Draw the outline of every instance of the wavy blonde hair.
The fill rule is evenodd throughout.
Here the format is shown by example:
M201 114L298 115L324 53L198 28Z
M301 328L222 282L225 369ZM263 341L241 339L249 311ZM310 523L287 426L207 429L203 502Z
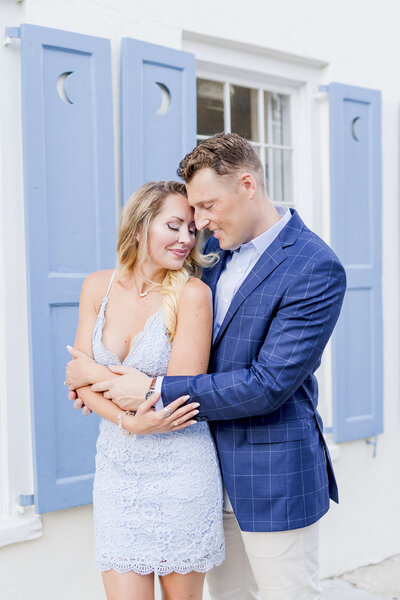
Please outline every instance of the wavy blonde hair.
M120 275L132 273L134 266L138 267L140 273L144 277L141 267L148 254L148 244L149 228L152 220L158 215L167 196L172 194L181 195L187 198L187 192L184 184L174 181L147 182L133 193L124 207L121 219L117 247L117 257ZM198 247L199 237L199 232L196 232L196 242L180 270L167 270L160 290L166 328L170 342L174 338L176 331L179 300L183 287L190 277L201 277L202 268L213 266L219 259L218 255L214 253L206 255L201 254ZM146 283L156 283L145 278Z

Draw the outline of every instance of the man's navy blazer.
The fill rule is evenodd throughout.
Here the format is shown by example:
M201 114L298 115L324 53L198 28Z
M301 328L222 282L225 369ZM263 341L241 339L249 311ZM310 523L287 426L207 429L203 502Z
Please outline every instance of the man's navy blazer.
M162 386L162 398L165 406L181 395L190 394L190 401L200 402L198 420L209 420L215 438L224 482L240 527L245 531L278 531L305 527L317 521L329 509L329 497L338 502L338 491L327 447L322 434L322 421L317 411L318 387L314 373L320 364L322 353L331 335L340 312L346 285L345 271L333 251L315 234L306 227L293 209L290 220L260 258L235 295L212 347L208 374L193 376L179 376L165 377ZM211 237L204 252L218 252L221 260L213 267L204 271L203 279L214 292L228 252L220 250L218 241Z

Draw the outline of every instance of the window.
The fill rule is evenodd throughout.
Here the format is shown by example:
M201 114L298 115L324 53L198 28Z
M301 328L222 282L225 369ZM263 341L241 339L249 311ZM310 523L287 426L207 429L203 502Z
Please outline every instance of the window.
M200 141L218 132L236 132L251 142L258 154L264 167L267 191L274 204L293 206L293 151L291 129L290 96L261 87L249 87L235 83L229 80L224 81L205 78L197 78L197 139Z

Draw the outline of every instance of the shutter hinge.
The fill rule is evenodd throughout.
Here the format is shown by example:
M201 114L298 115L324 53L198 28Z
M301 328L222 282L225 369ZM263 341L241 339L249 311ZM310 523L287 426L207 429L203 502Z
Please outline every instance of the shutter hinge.
M378 437L378 433L373 436L373 440L369 440L368 438L365 443L373 446L373 458L377 457L376 456L377 444Z
M19 497L19 505L23 507L34 505L34 494L20 494Z
M10 44L12 38L20 38L21 36L21 31L20 27L6 27L5 30L5 38L4 45L6 46Z
M318 90L316 94L313 97L314 100L325 100L326 98L326 94L329 93L329 85L322 85L322 84L318 86Z

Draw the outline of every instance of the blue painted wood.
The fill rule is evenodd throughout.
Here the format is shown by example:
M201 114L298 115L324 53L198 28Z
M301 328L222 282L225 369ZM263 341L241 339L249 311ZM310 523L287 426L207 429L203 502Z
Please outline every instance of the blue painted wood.
M23 146L30 340L31 381L36 510L41 513L91 502L94 465L95 442L98 432L97 416L86 418L73 409L64 386L65 366L69 356L65 345L73 343L77 325L78 307L81 284L87 274L96 270L113 266L115 253L115 202L110 44L108 40L38 26L21 25L21 67Z
M20 494L19 497L19 505L25 507L34 505L34 494L30 494L26 495L24 494Z
M342 311L333 338L333 439L340 442L368 437L383 432L383 353L382 330L382 264L381 237L382 233L381 148L381 95L378 91L334 83L329 84L330 121L331 238L333 247L346 268L348 286Z
M122 181L123 203L127 200L133 191L147 181L167 179L177 179L176 172L180 159L196 145L196 79L195 56L189 53L128 38L123 38L121 48L121 115L122 157Z

